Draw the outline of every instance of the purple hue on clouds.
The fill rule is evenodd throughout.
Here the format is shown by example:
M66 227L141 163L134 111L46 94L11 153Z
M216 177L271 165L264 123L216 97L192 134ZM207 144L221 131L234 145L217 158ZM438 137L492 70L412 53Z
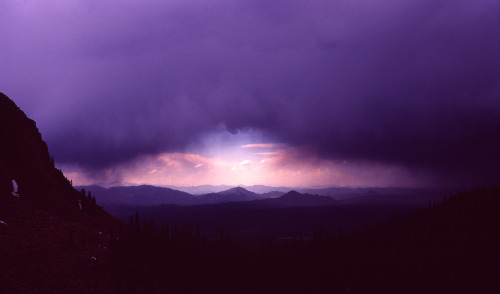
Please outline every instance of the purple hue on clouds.
M208 133L226 131L234 133L257 129L268 142L277 142L295 146L307 145L309 151L326 158L370 161L405 166L461 182L465 179L474 184L493 183L500 178L500 6L497 0L460 1L452 0L415 1L300 1L296 0L268 1L198 1L22 1L7 0L0 3L0 90L9 96L37 122L56 160L63 163L75 163L89 170L98 170L135 159L141 155L194 149Z

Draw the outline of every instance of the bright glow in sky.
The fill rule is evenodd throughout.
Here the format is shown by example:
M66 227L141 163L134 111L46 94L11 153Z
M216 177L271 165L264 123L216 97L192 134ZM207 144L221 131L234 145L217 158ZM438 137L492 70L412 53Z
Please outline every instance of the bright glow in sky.
M203 155L192 153L163 153L156 155L144 156L131 162L119 165L100 174L87 174L74 167L64 166L65 174L76 185L86 185L98 182L130 185L147 184L162 186L170 185L185 186L192 186L209 184L214 185L259 185L296 187L301 186L415 186L423 184L423 179L416 177L405 168L367 162L351 162L344 160L330 160L311 155L306 146L294 147L276 143L250 143L240 144L255 136L246 134L231 135L233 139L231 143L219 141L222 137L211 137L210 141L213 145L207 147Z

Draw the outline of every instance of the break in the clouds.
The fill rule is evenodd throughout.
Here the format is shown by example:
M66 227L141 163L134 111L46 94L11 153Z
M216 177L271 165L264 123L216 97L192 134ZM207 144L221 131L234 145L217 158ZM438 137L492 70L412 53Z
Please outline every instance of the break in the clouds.
M209 157L188 153L165 153L143 156L129 162L116 165L112 168L92 173L84 173L77 167L66 166L65 173L75 184L82 185L96 184L111 185L118 184L135 185L147 183L157 185L174 184L178 186L192 186L204 184L221 185L229 183L235 185L261 185L299 187L324 186L328 184L334 184L344 186L417 186L431 183L428 178L421 176L417 177L404 168L379 164L358 162L354 164L346 161L334 161L317 157L307 154L304 161L303 148L287 147L279 144L250 144L255 146L249 147L249 145L224 147L225 153L216 157ZM256 149L266 148L267 152L259 150L242 150L247 148Z
M3 43L0 52L0 89L36 120L57 162L63 166L76 166L87 173L104 174L146 158L158 158L165 154L189 154L214 159L214 146L224 146L220 139L211 142L211 137L223 138L232 144L249 134L254 136L240 145L273 143L302 150L296 159L311 163L317 158L331 163L347 161L366 170L403 169L404 173L433 175L437 182L481 184L496 182L500 177L500 4L497 0L323 1L225 1L6 1L0 2L0 35ZM207 166L209 162L199 162L197 170ZM335 184L335 179L324 183Z

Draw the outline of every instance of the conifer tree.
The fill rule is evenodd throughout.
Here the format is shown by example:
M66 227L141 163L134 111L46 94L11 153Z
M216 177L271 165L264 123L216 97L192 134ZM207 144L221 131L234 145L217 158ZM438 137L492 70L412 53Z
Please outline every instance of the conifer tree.
M140 212L136 211L135 218L135 229L139 231L140 231L140 222L139 213Z
M92 213L96 213L97 211L97 206L95 197L92 196L91 205L91 211ZM90 196L90 193L89 194Z

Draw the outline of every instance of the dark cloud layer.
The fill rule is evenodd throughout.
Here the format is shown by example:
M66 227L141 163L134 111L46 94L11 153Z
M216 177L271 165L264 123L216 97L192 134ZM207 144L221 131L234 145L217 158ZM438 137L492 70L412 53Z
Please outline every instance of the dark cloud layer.
M299 146L307 145L309 150L327 158L370 161L406 166L411 169L427 171L451 180L476 184L491 183L500 180L500 4L495 0L465 1L409 1L390 3L364 0L352 1L191 1L81 1L72 4L4 1L0 5L0 34L3 44L0 53L0 88L37 121L52 152L59 162L78 164L89 169L100 169L133 159L140 155L194 148L206 134L223 130L235 133L251 129L260 130L270 141Z

